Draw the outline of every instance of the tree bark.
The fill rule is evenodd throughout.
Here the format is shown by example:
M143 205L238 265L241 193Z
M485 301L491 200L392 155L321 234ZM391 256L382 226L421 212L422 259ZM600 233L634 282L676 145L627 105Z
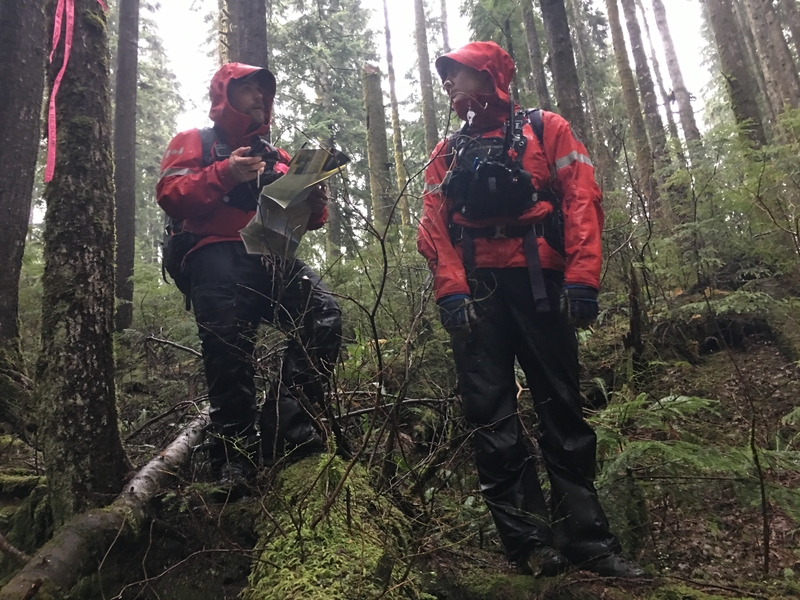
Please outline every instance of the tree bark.
M404 157L402 135L400 123L399 108L396 90L396 84L388 9L387 0L383 0L383 5L385 21L385 30L387 71L389 83L393 140L393 148L397 187L402 226L406 227L410 226L411 220L408 196L405 191L408 181ZM442 0L442 20L446 22L445 4L446 0Z
M666 136L658 108L658 103L643 43L635 7L634 0L620 0L625 16L631 47L631 52L634 58L636 73L648 134L656 163L660 169L668 164L668 158L666 146Z
M501 28L506 44L505 48L515 65L517 62L514 52L513 39L511 28L511 20L509 15L503 21ZM519 104L520 100L519 88L517 81L517 73L515 71L510 84L510 89L512 98L515 103Z
M235 18L234 24L236 31L235 40L238 44L237 58L238 62L265 68L269 68L266 10L265 0L228 0L228 4L236 3Z
M763 67L768 94L779 115L787 108L800 108L800 79L777 17L772 5L772 0L745 0L744 5L747 17L753 33L757 55Z
M425 144L428 155L432 154L439 140L437 128L430 61L428 49L424 0L414 0L415 20L415 37L418 56L422 106L422 113L425 132Z
M381 86L381 77L380 72L375 66L365 65L362 75L364 102L366 110L367 146L371 198L373 207L373 223L376 229L382 232L389 225L393 204L391 176L389 170L388 143L386 133L386 123Z
M668 70L673 87L673 93L678 106L681 125L691 153L692 143L701 140L701 135L697 127L689 93L686 87L667 20L665 7L662 0L651 0L653 6L656 23L661 36L666 57Z
M657 207L659 198L659 191L654 179L654 164L650 146L632 71L630 65L623 32L621 25L617 0L605 0L613 44L615 58L623 92L623 99L633 139L640 189L647 198L651 207Z
M43 420L41 436L55 522L60 525L76 513L101 503L105 496L118 493L128 466L117 425L112 337L114 300L114 197L110 131L108 45L105 13L96 0L75 0L74 41L69 64L62 81L57 103L58 149L54 177L45 190L46 203L42 317L42 348L38 363L36 392Z
M148 504L160 489L164 487L178 470L188 462L193 448L202 441L203 432L208 423L208 409L204 409L181 433L178 437L125 484L125 490L106 508L93 510L77 516L56 532L52 539L39 550L30 562L0 590L0 600L31 600L62 597L84 576L94 571L111 546L120 539L131 540L139 536L148 520Z
M597 104L590 81L588 65L590 51L583 20L576 0L565 0L566 7L572 17L572 32L574 36L576 50L575 55L577 68L583 79L583 84L581 88L586 102L586 109L588 121L587 128L586 146L590 151L592 157L596 160L608 155L606 151L601 151L598 146L602 139L597 130Z
M115 326L117 332L131 327L133 315L133 285L135 242L136 198L136 119L139 19L139 0L119 0L119 19L114 126L114 173L116 216L116 279L117 301Z
M550 61L553 78L555 95L559 110L564 117L569 121L573 129L580 138L586 139L588 131L580 93L580 88L572 45L564 0L539 0L550 54Z
M440 5L441 9L441 21L442 33L443 47L444 53L449 53L451 49L449 38L448 20L447 13L447 0L441 0ZM384 1L384 7L385 5L385 0Z
M523 20L532 71L532 76L538 100L538 105L541 109L552 111L552 103L547 85L547 82L539 37L536 26L536 22L533 11L532 0L522 0Z
M18 346L18 297L20 273L31 208L31 194L34 176L39 138L47 40L47 24L43 2L21 2L17 0L0 0L0 54L4 57L0 64L0 129L3 138L0 147L0 220L3 224L3 234L0 238L0 311L0 351Z
M759 60L755 47L755 40L743 5L741 0L732 0L732 4L740 32L745 43L747 64L749 65L749 69L754 76L758 85L760 104L763 108L763 113L765 117L764 124L766 130L768 125L775 122L779 113L778 107L774 106L768 91L763 67Z
M650 57L653 70L659 90L667 119L667 124L668 130L677 150L679 161L686 167L686 160L682 148L682 143L672 109L669 95L665 87L662 75L661 76L660 66L642 1L643 0L636 0L639 11L642 16L642 23L645 30L645 34L648 39L650 51Z
M756 85L755 80L747 64L745 53L740 41L742 36L730 0L704 0L709 16L711 26L720 60L722 73L726 83L732 111L737 124L745 130L750 140L758 147L765 145L767 141L756 96Z

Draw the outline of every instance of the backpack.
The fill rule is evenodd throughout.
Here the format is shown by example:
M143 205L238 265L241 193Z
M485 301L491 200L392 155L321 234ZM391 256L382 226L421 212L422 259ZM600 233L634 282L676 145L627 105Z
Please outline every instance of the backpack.
M183 231L183 221L165 215L165 221L164 234L161 245L162 271L162 278L168 283L167 274L169 276L184 296L187 310L191 308L190 291L191 282L189 274L184 271L184 260L187 253L199 242L202 237L190 232ZM202 157L201 168L209 165L218 160L226 159L230 154L229 150L225 153L227 146L220 144L219 153L214 152L218 138L213 127L198 130L201 139Z

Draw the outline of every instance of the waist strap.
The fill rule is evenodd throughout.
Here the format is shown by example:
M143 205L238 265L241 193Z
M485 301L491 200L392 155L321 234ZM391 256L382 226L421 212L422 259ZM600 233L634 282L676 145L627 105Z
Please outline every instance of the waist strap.
M538 249L537 238L544 236L544 228L540 222L534 225L520 226L502 226L478 228L467 228L451 224L450 229L452 239L456 232L459 237L453 241L454 245L460 242L462 246L462 255L465 268L468 272L476 269L474 239L479 238L501 239L506 238L522 237L532 292L537 312L550 312L550 306Z

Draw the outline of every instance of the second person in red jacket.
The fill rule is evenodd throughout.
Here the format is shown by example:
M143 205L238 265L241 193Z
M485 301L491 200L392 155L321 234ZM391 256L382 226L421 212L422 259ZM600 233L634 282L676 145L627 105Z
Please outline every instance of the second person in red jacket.
M427 169L423 209L417 245L433 272L435 294L443 324L450 334L465 418L474 426L473 440L481 489L509 558L525 572L546 576L560 573L572 563L605 576L642 577L645 572L622 557L619 542L611 532L594 488L596 436L582 415L575 325L587 326L597 317L603 217L601 196L587 152L564 119L551 112L525 113L513 105L508 89L516 68L508 54L494 42L474 42L438 58L435 64L455 112L465 123L460 131L437 145ZM525 373L539 420L538 443L550 483L550 506L546 502L518 415L515 359Z

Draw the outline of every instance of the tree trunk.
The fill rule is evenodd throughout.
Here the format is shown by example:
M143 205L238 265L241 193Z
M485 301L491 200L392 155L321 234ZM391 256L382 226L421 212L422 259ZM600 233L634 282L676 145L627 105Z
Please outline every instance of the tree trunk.
M381 77L380 72L375 66L365 65L362 74L364 101L366 110L367 146L371 198L372 202L374 227L380 232L384 231L389 224L391 216L393 204L391 176L389 170L388 145L386 133L386 123L381 86Z
M108 49L106 15L96 0L75 0L74 40L69 65L63 78L57 104L58 148L54 177L45 190L46 203L42 317L42 348L38 362L37 391L43 421L41 436L54 516L57 524L119 492L127 466L117 426L112 338L114 299L114 198L110 132Z
M665 7L662 0L652 0L656 23L661 36L666 57L668 70L673 86L673 93L678 106L681 125L691 153L692 143L701 140L701 135L697 127L689 93L686 88L675 48L667 20Z
M754 76L758 85L759 96L765 117L764 124L766 130L768 125L775 122L779 113L777 107L773 105L772 100L768 91L763 67L759 60L755 47L755 43L754 36L752 31L741 0L732 0L734 11L740 32L745 43L746 55L747 62L750 71Z
M613 44L614 52L623 92L623 98L634 144L639 184L641 191L647 198L651 207L657 207L659 196L659 191L655 183L653 158L641 109L633 75L630 65L623 32L621 25L617 0L605 0Z
M536 27L536 22L533 11L532 0L522 0L523 20L532 71L532 76L537 97L539 107L545 110L552 111L552 104L547 84L547 82L539 37Z
M511 28L511 23L510 16L504 19L501 29L506 43L506 50L514 63L516 64L516 58L514 53L513 38ZM516 70L510 84L511 97L515 103L519 104L520 100L519 88L517 81L517 74Z
M133 285L135 242L136 196L136 113L139 23L139 0L120 0L119 9L118 60L116 75L114 129L114 154L115 166L114 173L116 216L116 286L117 294L116 331L122 331L131 327L133 314Z
M722 75L725 79L733 114L738 125L747 131L749 139L758 147L765 145L767 141L756 96L756 86L754 78L748 67L744 49L741 44L741 34L730 0L704 0L708 13L721 64Z
M0 129L3 138L0 147L0 220L3 224L3 233L0 237L0 351L18 346L18 297L20 273L31 208L31 196L39 138L47 38L46 20L43 2L21 2L17 0L0 0L0 54L4 57L0 64Z
M388 13L387 0L383 0L385 23L386 53L388 78L389 82L393 139L393 147L397 187L402 225L407 228L411 223L410 209L407 194L405 190L408 180L405 164L399 112L399 105L396 90L396 81L391 40L391 32ZM446 12L442 13L443 22L446 22ZM444 11L446 0L442 0L442 6Z
M208 423L208 409L206 409L190 423L173 442L126 483L125 490L106 509L98 509L79 515L56 532L52 539L39 550L30 562L0 590L0 600L31 600L62 597L84 576L97 571L97 566L118 538L131 539L141 534L148 519L148 504L160 489L164 487L176 472L190 460L192 449L202 441L203 432Z
M43 3L0 0L0 52L4 58L0 63L0 129L3 138L0 147L0 221L3 225L3 233L0 237L0 360L0 417L12 424L15 432L24 435L24 422L30 409L30 387L21 353L18 324L19 282L31 208L31 199L39 139L47 38L47 23Z
M664 85L662 74L661 76L660 66L647 19L642 0L636 0L640 12L642 16L642 21L649 44L650 50L650 56L654 74L656 78L656 85L658 86L667 119L667 127L678 154L678 158L684 167L686 166L686 160L682 148L682 143L672 109L669 95Z
M586 104L588 121L586 145L595 161L607 155L607 151L599 149L598 144L602 144L602 138L597 127L597 105L590 79L588 66L590 51L583 20L576 0L566 0L566 7L572 17L572 30L575 40L575 55L578 69L583 79L582 89ZM603 165L604 170L608 165Z
M447 11L447 0L441 0L440 4L441 8L441 23L442 31L443 47L444 53L449 53L451 49L449 38L448 22ZM384 1L384 7L385 5L385 0Z
M762 63L769 97L779 114L787 108L800 108L800 79L776 14L772 6L772 0L744 0L744 6L753 33L758 60Z
M269 67L266 9L265 0L228 0L229 5L233 2L237 2L236 12L236 39L238 46L237 60L242 63L265 68Z
M428 155L432 154L439 140L437 129L432 79L428 49L424 0L414 0L415 18L415 37L418 56L423 118L425 133L425 139L426 151Z
M655 160L658 167L662 168L668 164L668 157L666 147L666 136L658 108L658 102L647 59L645 52L635 7L634 0L620 0L624 12L636 70L636 74L648 133Z
M555 96L561 114L568 120L579 137L586 139L588 130L581 100L579 82L575 62L564 0L539 0L550 54L550 61L553 77Z

